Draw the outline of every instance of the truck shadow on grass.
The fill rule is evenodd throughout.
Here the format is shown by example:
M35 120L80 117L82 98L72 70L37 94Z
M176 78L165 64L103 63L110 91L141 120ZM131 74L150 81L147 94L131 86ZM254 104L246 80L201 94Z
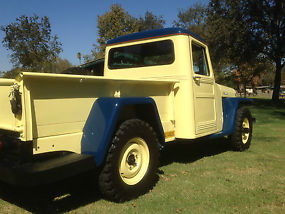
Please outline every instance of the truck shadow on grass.
M190 140L178 142L174 142L167 145L162 153L161 158L161 166L169 165L170 164L174 162L185 163L191 163L196 161L205 157L217 155L231 150L228 140L225 138L221 138L217 139L208 139L196 140L192 141Z
M263 109L269 109L271 110L272 108L277 109L284 109L285 105L285 99L282 99L277 102L273 102L272 100L268 99L254 99L253 104L252 102L252 106L257 107Z
M56 183L30 188L19 188L7 185L1 182L0 185L0 198L5 201L33 213L59 213L71 211L78 208L95 202L102 199L101 195L96 184L96 175L93 171L85 174L67 179ZM174 162L191 163L208 156L218 155L229 150L226 140L222 138L223 139L209 140L209 139L196 142L187 141L176 143L171 143L166 146L161 156L161 166L167 165ZM160 173L164 173L161 170Z
M1 182L0 185L0 195L1 199L6 201L11 204L14 204L19 207L33 213L61 213L73 210L86 205L97 201L101 199L102 197L96 185L96 177L92 171L88 173L84 174L63 180L55 183L37 186L38 187L27 188L23 188L10 186Z

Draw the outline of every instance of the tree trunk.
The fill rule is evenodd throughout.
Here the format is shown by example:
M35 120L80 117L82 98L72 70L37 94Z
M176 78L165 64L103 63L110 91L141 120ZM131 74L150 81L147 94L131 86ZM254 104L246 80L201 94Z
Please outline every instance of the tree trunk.
M246 92L247 94L246 89L246 83L244 81L243 85L244 89L244 98L246 98Z
M273 101L275 102L279 101L280 86L281 82L281 68L282 70L281 64L281 60L278 60L278 62L276 62L276 69L275 73L274 86L272 98Z

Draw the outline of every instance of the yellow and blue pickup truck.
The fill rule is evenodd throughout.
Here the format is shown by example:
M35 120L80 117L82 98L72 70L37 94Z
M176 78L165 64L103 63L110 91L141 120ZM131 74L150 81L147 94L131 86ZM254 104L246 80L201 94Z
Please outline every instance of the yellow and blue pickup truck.
M94 169L98 170L98 185L103 194L108 198L115 201L124 201L138 196L148 191L155 185L159 163L159 153L168 142L206 137L210 139L223 136L227 136L233 149L241 151L248 149L251 143L253 118L246 105L251 103L250 99L235 97L235 90L215 83L214 75L207 45L199 36L180 28L165 28L136 33L119 37L108 41L105 54L104 68L100 76L60 74L51 74L23 72L14 79L0 79L0 180L16 185L35 185L60 179Z

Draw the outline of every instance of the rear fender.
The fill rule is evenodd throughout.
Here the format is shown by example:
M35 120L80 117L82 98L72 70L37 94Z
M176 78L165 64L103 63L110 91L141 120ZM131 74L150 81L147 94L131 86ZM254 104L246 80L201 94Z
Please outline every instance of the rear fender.
M81 153L84 154L92 155L95 157L96 165L100 166L103 162L110 146L112 138L117 128L124 119L132 119L121 115L126 114L125 108L126 110L128 106L132 106L135 108L139 106L146 106L151 107L152 113L155 117L152 123L146 120L153 127L157 134L160 142L164 142L164 134L162 126L155 102L152 98L146 97L134 97L130 98L98 98L93 105L85 125L83 129L83 134L81 142ZM143 120L145 118L137 118Z

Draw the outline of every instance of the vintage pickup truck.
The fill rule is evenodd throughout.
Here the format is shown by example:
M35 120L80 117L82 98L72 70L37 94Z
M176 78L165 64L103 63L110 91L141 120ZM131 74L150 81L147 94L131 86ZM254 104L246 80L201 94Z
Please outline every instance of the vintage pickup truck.
M235 90L215 83L214 75L207 45L199 36L180 28L166 28L136 33L119 37L107 42L104 65L103 76L94 76L62 74L22 73L14 80L0 79L0 179L8 183L19 185L34 185L61 179L90 170L97 169L99 188L106 197L115 201L123 201L139 196L155 186L159 164L159 153L167 143L204 137L213 138L227 136L233 149L241 151L249 148L252 136L252 125L253 119L247 106L252 100L235 97Z

